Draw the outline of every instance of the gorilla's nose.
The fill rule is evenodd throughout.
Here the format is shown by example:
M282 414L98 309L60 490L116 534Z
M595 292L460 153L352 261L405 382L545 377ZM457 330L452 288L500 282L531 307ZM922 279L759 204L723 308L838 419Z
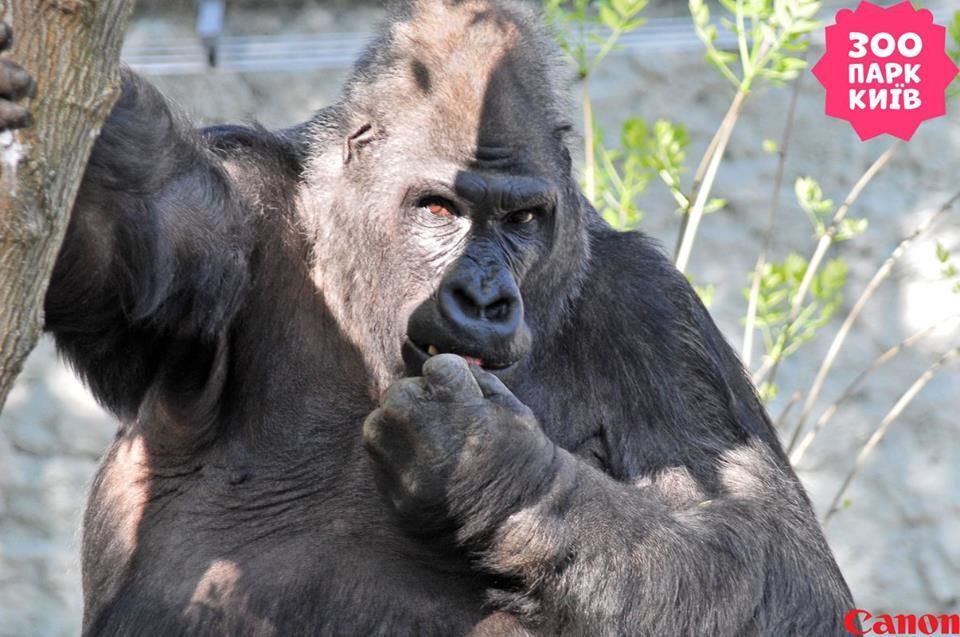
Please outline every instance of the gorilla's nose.
M439 292L439 308L444 317L458 328L477 337L508 339L515 335L523 321L523 309L520 293L512 276L502 269L492 276L477 269L462 269L442 283Z

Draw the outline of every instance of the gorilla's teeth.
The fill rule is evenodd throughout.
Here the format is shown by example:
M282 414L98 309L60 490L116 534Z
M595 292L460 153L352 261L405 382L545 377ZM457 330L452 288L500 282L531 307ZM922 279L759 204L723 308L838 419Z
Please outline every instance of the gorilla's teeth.
M439 354L439 350L434 346L433 345L429 345L427 349L427 353L431 356L433 356Z

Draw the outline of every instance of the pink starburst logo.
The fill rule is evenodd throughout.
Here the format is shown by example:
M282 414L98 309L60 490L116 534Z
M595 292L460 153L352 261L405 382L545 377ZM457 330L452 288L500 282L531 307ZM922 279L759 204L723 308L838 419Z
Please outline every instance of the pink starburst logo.
M886 9L863 0L856 10L842 9L836 15L835 24L826 28L826 52L812 70L826 90L826 115L849 121L862 141L885 133L908 141L922 122L944 115L946 111L946 88L959 71L946 54L946 32L944 27L934 24L932 13L925 9L916 10L908 0Z

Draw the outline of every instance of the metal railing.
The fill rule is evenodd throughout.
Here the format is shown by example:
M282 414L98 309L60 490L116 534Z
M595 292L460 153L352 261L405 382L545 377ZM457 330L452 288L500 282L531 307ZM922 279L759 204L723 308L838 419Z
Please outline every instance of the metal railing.
M299 71L349 68L372 37L372 33L360 32L345 33L285 34L254 36L220 35L214 45L216 54L211 56L210 43L202 41L200 37L179 38L155 45L139 45L124 47L123 60L136 70L148 74L193 74L207 72L210 59L215 59L217 67L223 70L239 72L268 72ZM632 56L653 53L703 50L703 45L699 40L688 17L653 18L642 28L621 38L620 45L614 54ZM734 48L737 40L721 28L716 46L723 48ZM949 17L945 8L934 8L938 23L942 23ZM815 39L822 42L822 30Z

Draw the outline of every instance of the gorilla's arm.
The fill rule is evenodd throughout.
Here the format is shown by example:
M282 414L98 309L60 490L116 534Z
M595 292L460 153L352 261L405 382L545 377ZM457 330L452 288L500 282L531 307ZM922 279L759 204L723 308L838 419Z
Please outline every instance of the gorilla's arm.
M503 608L531 614L534 621L543 622L547 634L712 635L844 635L842 616L852 603L818 531L810 527L808 510L768 453L758 445L748 445L727 458L732 490L712 499L697 497L697 490L682 473L663 479L675 484L626 484L615 480L555 446L536 463L528 455L526 471L554 476L547 490L531 501L528 494L516 494L526 505L501 517L502 510L475 508L465 518L465 528L483 529L485 522L500 519L488 537L469 537L468 545L478 546L483 567L520 582L519 588L502 594Z
M46 329L54 333L59 346L88 381L97 397L120 416L133 414L162 362L182 351L184 361L208 367L217 337L236 310L247 286L248 235L244 205L218 157L207 148L200 134L175 116L157 89L125 70L122 93L93 148L45 300Z
M521 394L534 401L538 418L492 375L445 354L425 362L423 378L406 379L393 386L365 426L366 443L378 465L388 469L380 484L401 516L436 515L439 501L456 523L458 541L474 555L481 567L503 577L506 585L496 593L497 607L525 617L547 635L844 635L843 614L853 604L808 503L739 364L690 287L665 258L636 237L615 236L595 247L598 264L586 287L583 311L562 342L550 344L565 368L578 370L582 378L566 389L542 384L558 361L544 361ZM603 439L593 448L564 449L544 433L582 440Z
M416 532L430 531L428 521L447 514L454 520L458 542L469 550L481 568L502 577L504 585L493 593L496 608L518 615L528 627L543 635L599 635L838 636L846 634L841 620L853 603L797 483L770 447L754 437L719 454L708 448L693 450L702 462L718 465L720 487L707 494L684 465L630 480L618 480L549 440L532 414L494 376L447 354L431 358L423 367L424 377L396 382L364 426L366 444L382 472L379 483L400 517L421 521Z

